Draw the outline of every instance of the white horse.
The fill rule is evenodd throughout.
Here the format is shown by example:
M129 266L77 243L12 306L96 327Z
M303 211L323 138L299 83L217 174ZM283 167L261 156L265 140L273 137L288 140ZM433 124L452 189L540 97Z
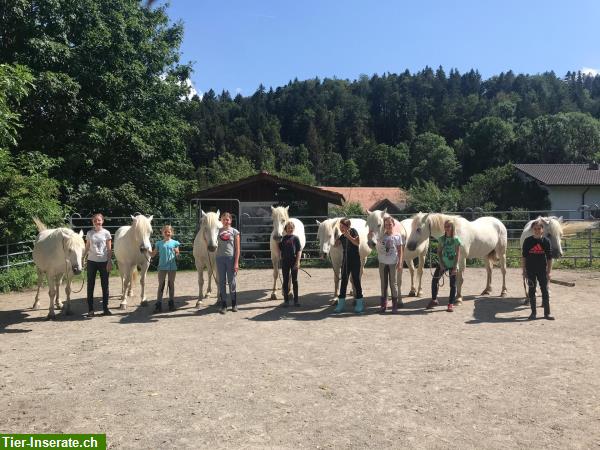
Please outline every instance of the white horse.
M323 222L315 221L318 225L318 231L319 247L322 257L329 257L331 261L334 274L334 304L338 299L340 276L343 259L343 251L342 246L336 246L335 242L341 235L341 231L339 227L339 223L342 217L324 220ZM351 227L357 230L360 239L359 252L361 260L361 277L368 257L371 251L368 245L368 232L365 220L353 218L351 221ZM352 276L350 280L353 285Z
M199 296L196 304L196 308L202 303L202 299L208 297L208 294L212 292L211 286L213 277L215 277L215 283L217 291L217 299L218 297L218 274L216 268L216 253L218 242L218 231L222 226L219 217L219 211L206 213L201 210L201 217L200 228L194 240L193 247L193 254L198 275ZM203 291L204 281L203 274L205 266L208 274L208 286L205 297Z
M487 274L487 284L481 295L487 295L491 293L492 268L495 260L499 260L503 280L501 296L505 297L507 292L506 285L506 268L507 230L499 219L492 217L481 217L472 222L462 217L435 213L429 214L419 213L413 216L412 229L406 247L413 252L426 239L430 237L440 238L444 233L444 224L448 219L455 223L455 235L461 239L461 249L457 269L457 304L462 304L462 287L467 258L484 258Z
M120 227L114 235L114 251L122 283L122 292L120 308L125 310L127 306L127 299L132 293L132 283L136 276L140 266L141 306L147 306L148 302L145 296L145 279L151 258L150 255L151 249L150 237L152 234L152 228L151 223L153 216L147 217L143 215L132 216L132 225Z
M39 219L33 218L39 233L34 244L33 257L37 270L38 277L37 284L37 291L33 308L38 310L39 300L39 295L44 273L48 279L50 303L48 319L55 319L55 303L58 308L62 307L58 299L60 286L63 275L66 279L66 307L65 314L71 315L70 302L71 284L72 276L81 273L83 265L83 258L85 251L85 245L82 231L78 234L67 228L48 229Z
M422 296L422 277L427 251L429 247L429 239L426 239L418 245L415 251L411 251L405 248L404 255L404 261L409 269L411 278L411 287L408 296ZM374 211L368 211L367 224L369 231L373 233L372 237L369 241L369 247L373 248L379 236L384 233L384 226L383 220L386 215L387 210L376 210ZM395 220L394 233L401 235L405 245L408 239L408 234L412 229L413 218L409 218L401 221ZM397 282L398 294L401 295L402 275L401 269L397 274ZM418 288L415 287L415 270L414 259L418 257L418 267L417 272Z
M270 239L270 250L273 269L273 285L271 297L271 301L277 299L276 290L277 279L279 275L279 268L281 257L279 246L279 244L285 234L284 226L290 220L294 225L294 230L293 234L299 238L301 250L305 248L306 242L305 232L303 223L299 219L293 218L290 219L288 214L289 206L285 207L272 207L272 215L273 227Z

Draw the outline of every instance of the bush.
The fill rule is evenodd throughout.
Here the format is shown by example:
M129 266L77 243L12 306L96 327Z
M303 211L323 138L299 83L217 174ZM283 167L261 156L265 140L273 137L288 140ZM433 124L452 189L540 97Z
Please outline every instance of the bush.
M37 273L35 267L32 265L26 265L13 268L9 270L0 270L0 292L4 293L17 290L21 290L33 286L37 283Z

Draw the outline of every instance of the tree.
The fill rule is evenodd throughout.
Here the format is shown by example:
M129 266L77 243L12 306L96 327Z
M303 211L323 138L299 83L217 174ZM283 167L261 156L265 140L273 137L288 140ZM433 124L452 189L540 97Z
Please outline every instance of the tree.
M183 203L189 180L193 180L193 168L186 154L186 137L191 131L183 117L183 99L188 90L185 83L191 69L177 64L183 29L181 24L170 24L165 8L146 9L138 2L126 0L93 0L40 2L36 0L22 0L8 3L3 12L3 25L0 38L0 61L27 65L35 77L38 89L23 102L21 139L15 153L22 155L37 151L57 160L58 164L51 172L61 183L61 200L83 211L102 209L110 213L126 213L150 210L156 214L173 214Z
M370 186L402 186L408 184L409 180L408 172L409 168L409 150L407 145L402 143L395 147L383 144L374 145L369 143L361 149L361 164L360 168L361 178L364 184Z
M205 189L212 186L236 181L256 174L256 170L250 161L246 158L242 156L237 156L226 152L215 159L206 167L198 169L197 175L200 189Z
M457 211L460 195L459 189L453 188L449 188L442 190L432 181L421 182L417 181L409 190L408 202L407 207L407 212L450 212Z
M460 167L453 149L447 145L443 137L432 133L428 132L418 136L413 143L411 150L411 156L412 176L414 180L431 181L442 187L448 187L455 181L460 169Z

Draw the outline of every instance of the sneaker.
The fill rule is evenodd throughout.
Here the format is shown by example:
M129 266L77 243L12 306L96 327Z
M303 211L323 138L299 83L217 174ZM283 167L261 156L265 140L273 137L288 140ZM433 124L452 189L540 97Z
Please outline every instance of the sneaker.
M426 308L427 309L432 309L436 306L440 305L439 304L438 300L431 300L428 304Z
M153 313L158 313L162 312L162 302L157 302L153 311Z
M88 319L89 318L94 317L95 313L94 310L90 310L87 314Z
M223 306L219 309L219 313L221 314L225 314L226 312L226 308L227 307Z
M555 318L551 315L546 315L543 317L547 320L555 320Z
M238 309L236 305L233 305L231 311L234 312L238 312Z
M535 319L537 318L535 313L532 313L528 318L529 321L533 320L537 320Z
M108 316L112 315L112 313L108 308L104 308L103 310L103 314L104 316Z
M448 304L447 308L447 312L453 312L453 304Z

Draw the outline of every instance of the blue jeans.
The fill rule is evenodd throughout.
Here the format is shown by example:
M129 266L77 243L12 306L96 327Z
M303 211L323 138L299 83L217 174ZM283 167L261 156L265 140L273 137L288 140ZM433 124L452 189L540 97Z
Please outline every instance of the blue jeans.
M217 256L216 261L217 271L219 279L219 293L221 304L226 307L226 281L229 286L230 297L232 306L236 306L236 275L234 271L234 256Z

